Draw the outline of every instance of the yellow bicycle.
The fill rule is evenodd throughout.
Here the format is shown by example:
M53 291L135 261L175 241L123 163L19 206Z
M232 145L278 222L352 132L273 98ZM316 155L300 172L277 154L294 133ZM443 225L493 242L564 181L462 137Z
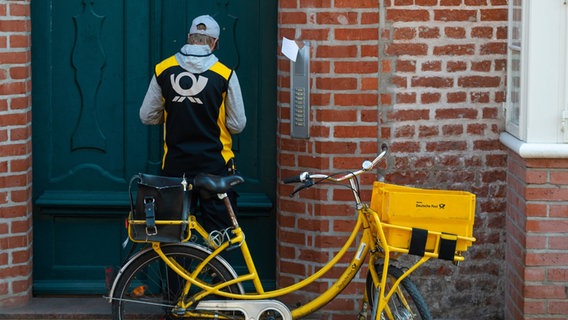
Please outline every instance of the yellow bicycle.
M329 182L347 186L352 191L357 212L353 230L343 246L327 264L306 279L287 287L266 291L262 284L243 231L239 225L226 194L232 187L244 181L240 176L220 177L200 174L189 184L183 179L183 190L207 190L224 200L233 224L230 229L207 233L191 213L186 219L161 220L156 217L137 219L132 211L129 218L129 236L135 242L147 242L152 244L132 256L117 273L108 298L111 303L113 319L238 319L285 320L302 318L316 311L334 299L352 280L363 265L367 262L366 294L362 297L361 312L357 315L357 319L432 319L428 307L409 275L429 259L446 259L456 263L465 260L461 254L476 240L472 236L475 196L467 192L418 189L375 182L370 207L360 199L358 176L371 170L386 156L387 150L385 146L373 161L365 161L360 170L332 175L303 173L297 176L285 179L284 183L301 183L294 193L320 183ZM317 298L301 306L289 307L276 299L301 289L317 280L342 260L347 253L351 254L350 262L334 283ZM248 271L238 274L221 253L232 249L240 249ZM167 228L184 231L179 243L167 243L154 236ZM403 269L390 263L406 253L420 256ZM190 240L195 233L206 239L207 246ZM244 291L244 283L251 284L252 290ZM154 202L144 200L142 204L148 208Z

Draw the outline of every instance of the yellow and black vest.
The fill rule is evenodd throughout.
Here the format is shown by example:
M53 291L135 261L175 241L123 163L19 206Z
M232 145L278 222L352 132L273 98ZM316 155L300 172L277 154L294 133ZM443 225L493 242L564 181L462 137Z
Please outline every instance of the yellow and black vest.
M155 74L157 81L161 88L165 106L164 145L164 152L162 167L164 174L172 176L180 176L184 173L191 176L201 172L212 173L217 173L224 169L227 163L234 155L231 149L232 145L232 138L225 124L226 115L224 101L228 87L228 83L233 71L218 61L211 68L200 74L191 73L181 67L174 55L158 64L155 69Z

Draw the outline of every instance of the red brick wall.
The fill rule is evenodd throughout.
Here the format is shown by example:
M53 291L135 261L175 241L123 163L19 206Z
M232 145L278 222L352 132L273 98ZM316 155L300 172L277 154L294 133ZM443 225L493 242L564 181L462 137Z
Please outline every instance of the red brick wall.
M31 183L31 153L32 149L31 140L31 30L29 1L0 1L0 276L0 307L7 307L25 304L31 297L32 262Z
M364 160L375 156L377 151L378 131L377 89L379 68L377 47L378 35L378 11L376 1L333 1L334 7L331 1L279 1L279 37L311 41L311 117L310 139L290 139L290 90L290 62L279 56L279 98L278 126L279 176L286 177L304 170L315 172L325 172L358 168ZM278 232L278 263L279 285L285 285L300 281L329 260L342 244L343 237L348 236L353 223L354 211L346 189L323 187L315 187L294 198L288 198L293 186L279 185ZM351 319L362 294L362 286L352 286L321 313L322 318L351 311L348 315ZM323 282L309 288L297 295L285 298L292 306L318 296L330 282L330 275L325 275ZM366 176L367 189L374 177ZM335 269L332 276L338 276Z
M565 319L568 312L567 292L568 282L568 273L566 269L568 265L568 208L565 203L568 198L568 159L523 159L513 152L509 152L508 165L508 184L507 231L507 242L506 259L508 267L506 275L506 319Z
M388 163L382 172L389 182L424 187L473 191L478 197L474 237L478 240L466 256L466 260L459 268L445 262L433 261L413 275L431 307L434 318L502 318L504 299L503 287L506 174L506 152L497 139L504 123L500 110L505 88L507 2L503 0L387 0L378 1L280 1L280 37L310 40L312 53L311 136L308 140L291 139L290 134L289 62L281 56L279 66L279 176L284 177L306 170L330 172L358 168L363 160L375 156L378 141L385 141L392 147ZM337 250L353 222L353 208L346 190L335 188L314 188L294 198L287 197L293 188L282 185L279 189L279 284L284 285L300 280L327 261ZM357 284L349 287L339 300L318 313L321 318L352 317L358 309L363 287ZM304 302L328 287L327 280L297 296L289 298L289 302ZM374 178L371 174L362 181L366 190ZM368 191L363 199L370 200Z

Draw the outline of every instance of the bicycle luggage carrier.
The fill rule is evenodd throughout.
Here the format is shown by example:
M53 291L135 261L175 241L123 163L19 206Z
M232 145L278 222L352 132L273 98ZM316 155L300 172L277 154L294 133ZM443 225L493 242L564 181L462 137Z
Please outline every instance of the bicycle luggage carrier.
M374 182L370 208L378 213L388 246L404 249L409 253L423 256L425 252L437 254L440 259L454 260L457 253L466 251L476 239L472 237L475 216L476 196L471 193L463 191L436 190L415 188L384 183L376 181Z

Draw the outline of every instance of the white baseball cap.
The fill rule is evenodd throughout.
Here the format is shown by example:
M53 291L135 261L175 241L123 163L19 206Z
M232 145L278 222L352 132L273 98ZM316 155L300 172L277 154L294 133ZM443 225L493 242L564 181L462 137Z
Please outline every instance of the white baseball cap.
M209 15L203 15L195 18L192 22L189 32L189 34L201 34L206 35L213 38L218 39L220 34L220 28L217 22ZM201 24L205 25L205 29L203 30L198 29L197 26Z

